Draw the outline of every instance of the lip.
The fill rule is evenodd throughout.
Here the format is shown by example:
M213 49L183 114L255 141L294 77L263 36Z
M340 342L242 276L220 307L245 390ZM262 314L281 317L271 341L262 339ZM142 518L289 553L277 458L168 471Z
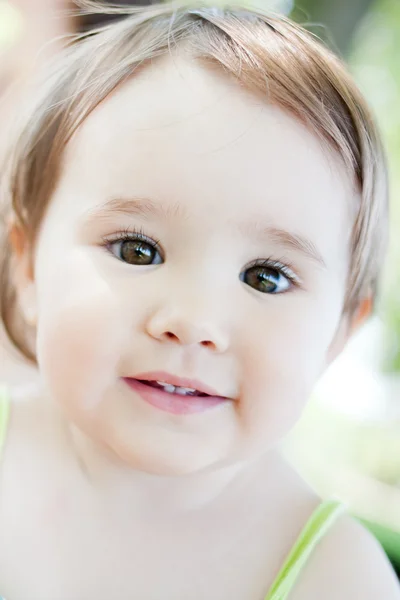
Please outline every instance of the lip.
M224 398L216 390L206 385L201 381L193 379L183 378L161 371L157 371L155 372L149 372L136 375L133 379L145 381L159 381L179 387L194 389L213 397L219 397Z
M204 412L229 401L229 398L218 396L212 389L197 381L176 377L166 373L158 372L138 374L135 378L125 377L123 379L127 385L147 403L160 410L177 415L188 415ZM143 383L143 381L162 381L176 386L192 388L210 395L204 396L181 396L177 394L171 394L159 388L154 388Z

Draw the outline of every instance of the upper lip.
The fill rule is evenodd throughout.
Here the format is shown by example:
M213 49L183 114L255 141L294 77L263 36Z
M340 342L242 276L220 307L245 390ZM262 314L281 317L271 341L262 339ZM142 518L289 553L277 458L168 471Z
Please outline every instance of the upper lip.
M157 371L155 372L148 372L135 375L134 379L144 381L156 381L161 382L179 387L194 389L199 392L216 397L225 397L217 391L209 386L198 380L180 377L161 371Z

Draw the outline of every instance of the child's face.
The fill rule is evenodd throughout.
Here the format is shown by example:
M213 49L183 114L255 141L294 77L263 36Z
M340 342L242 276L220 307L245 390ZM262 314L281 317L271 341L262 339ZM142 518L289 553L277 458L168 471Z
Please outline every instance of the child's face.
M38 322L37 353L43 380L48 390L80 428L138 468L161 473L189 472L260 453L283 437L297 421L318 377L344 345L345 335L340 319L347 277L354 194L338 158L301 125L278 108L268 106L221 74L180 58L165 58L144 69L91 114L67 148L63 173L40 232L35 261L34 294L37 300ZM156 371L201 381L232 399L202 412L187 415L171 414L148 404L121 379ZM147 242L141 247L118 243L107 247L103 240L125 229L137 229L159 244L160 254ZM95 215L98 206L114 198L131 202L132 212ZM256 259L277 261L287 266L282 273L276 264L251 268ZM302 248L290 234L303 238Z

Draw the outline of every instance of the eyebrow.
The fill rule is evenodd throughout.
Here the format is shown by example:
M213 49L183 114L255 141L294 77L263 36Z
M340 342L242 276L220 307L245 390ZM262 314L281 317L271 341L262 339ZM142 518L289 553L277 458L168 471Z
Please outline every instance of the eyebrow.
M313 242L304 236L273 226L260 226L258 220L252 222L239 225L240 230L246 235L260 239L261 241L268 240L276 243L288 249L294 249L323 268L327 268L326 262Z
M100 205L94 207L85 212L82 216L82 220L106 220L114 216L139 216L145 219L157 217L167 219L174 217L184 216L184 212L180 206L176 203L168 206L160 202L156 202L144 197L136 198L113 198Z
M94 220L106 220L114 216L138 216L144 219L159 218L168 220L173 217L187 218L186 213L178 203L173 203L168 205L143 197L136 198L114 198L85 212L82 216L82 221L86 222ZM265 241L272 241L288 249L294 249L322 267L327 268L325 261L313 242L301 235L271 225L265 226L260 226L260 220L254 218L253 222L239 223L238 228L243 235Z

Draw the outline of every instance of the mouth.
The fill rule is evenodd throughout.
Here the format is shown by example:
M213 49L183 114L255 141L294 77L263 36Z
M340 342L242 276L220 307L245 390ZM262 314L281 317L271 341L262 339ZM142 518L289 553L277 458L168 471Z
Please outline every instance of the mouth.
M231 399L217 394L214 390L200 382L175 377L168 374L158 372L139 375L134 378L127 377L123 378L129 387L141 397L144 401L161 410L174 414L185 415L203 412L212 408L230 401Z
M159 381L154 381L138 380L141 384L147 385L156 389L160 389L168 393L172 394L176 394L181 396L202 397L208 397L209 395L198 390L194 388L189 388L175 385Z

